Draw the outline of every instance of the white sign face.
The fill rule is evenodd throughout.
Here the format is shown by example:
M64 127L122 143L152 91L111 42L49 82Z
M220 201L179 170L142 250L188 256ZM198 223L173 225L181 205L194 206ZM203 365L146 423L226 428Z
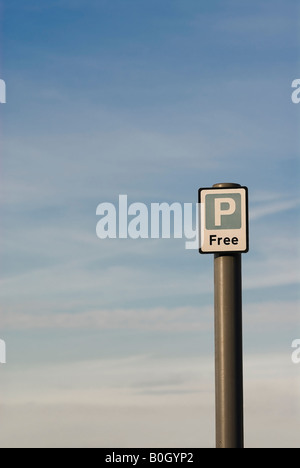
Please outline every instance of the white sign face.
M206 254L209 253L243 253L249 251L248 230L248 190L245 186L238 188L208 188L199 190L199 200L201 212L201 244L200 253Z

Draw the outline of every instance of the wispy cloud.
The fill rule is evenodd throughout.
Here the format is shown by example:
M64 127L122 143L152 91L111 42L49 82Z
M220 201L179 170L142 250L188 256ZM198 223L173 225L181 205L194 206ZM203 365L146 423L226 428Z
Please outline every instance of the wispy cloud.
M210 323L211 312L210 308L201 308L201 320L199 320L199 309L191 307L180 307L174 308L157 307L146 309L118 309L106 310L102 309L78 313L56 313L50 312L47 314L32 314L24 312L20 313L2 313L1 327L7 329L97 329L101 330L110 329L130 329L160 331L188 331L199 330L203 331L211 329L212 323Z
M258 220L267 216L283 212L291 211L300 206L300 200L297 196L296 200L295 198L288 200L278 198L271 203L263 204L263 206L254 207L250 212L250 219L254 221Z
M59 329L68 330L76 329L83 330L109 330L118 329L177 332L195 331L204 332L212 332L213 326L213 305L204 306L199 303L199 307L159 307L128 309L100 309L77 312L57 312L53 310L31 313L27 311L17 312L13 310L3 311L1 322L2 329L11 330ZM281 326L296 327L300 317L297 302L293 301L276 301L271 302L248 303L244 305L245 320L249 327L253 328L258 324L268 325L271 329Z
M156 359L150 356L138 356L124 359L113 359L81 362L5 371L5 380L1 388L2 406L1 447L12 446L57 446L146 447L153 444L158 447L212 447L214 443L214 358L196 358ZM298 424L299 407L298 402L299 371L291 362L288 350L286 355L255 355L246 357L245 367L246 447L295 447L299 445ZM58 435L57 425L61 428Z

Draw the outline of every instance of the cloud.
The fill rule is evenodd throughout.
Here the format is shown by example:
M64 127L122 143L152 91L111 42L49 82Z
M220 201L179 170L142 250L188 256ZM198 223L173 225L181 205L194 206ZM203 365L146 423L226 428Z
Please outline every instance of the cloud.
M250 220L255 221L266 217L274 214L281 213L293 210L300 206L300 200L298 197L287 200L283 199L286 197L279 198L278 196L277 200L270 203L265 204L262 206L253 208L250 212Z
M214 447L214 385L213 358L196 358L156 359L150 356L137 356L129 358L92 361L14 369L6 368L2 376L1 395L1 447L17 446L32 447L92 447ZM299 411L298 395L300 382L297 366L293 365L287 350L286 356L275 354L249 355L245 362L245 428L247 447L299 447L298 423Z
M103 309L77 313L55 313L53 310L46 314L42 312L40 313L31 314L25 311L21 313L7 312L2 313L1 327L7 330L12 329L18 330L31 329L78 329L82 330L87 329L99 330L112 329L124 329L143 330L177 332L193 331L197 330L202 331L210 330L212 325L210 322L211 312L210 308L177 307L173 308L159 307L145 309L141 308L137 309ZM201 309L201 321L199 318L199 313Z
M260 290L266 288L271 288L288 286L299 285L300 279L298 258L296 249L293 258L289 256L285 257L277 254L275 248L271 254L265 253L265 257L263 257L264 252L263 251L266 244L262 243L259 248L262 252L262 258L257 258L248 263L245 271L244 280L244 288L247 290Z
M59 313L51 310L47 313L42 311L34 313L27 311L18 312L3 310L1 324L3 330L37 330L41 329L72 330L105 330L122 329L175 332L197 331L202 332L212 331L213 323L213 305L204 306L199 303L199 307L166 307L105 309L99 309L80 312ZM272 301L270 302L248 303L244 304L244 310L248 327L254 327L258 324L266 324L270 328L286 326L295 326L299 318L298 313L298 304L294 301Z
M8 365L5 371L7 378L2 388L3 403L12 404L23 404L27 403L46 404L93 404L101 398L101 406L112 407L116 405L141 407L154 405L165 406L173 406L179 401L183 402L185 393L190 395L193 400L196 394L208 391L207 382L204 382L203 377L212 371L207 360L200 360L193 358L189 360L180 357L176 359L166 358L157 359L151 356L138 355L125 358L113 359L104 359L89 361L84 360L72 363L48 364L44 366L26 366L20 369L10 370ZM22 391L16 386L17 382L24 380ZM202 383L198 389L199 377L199 366L202 371L200 378Z

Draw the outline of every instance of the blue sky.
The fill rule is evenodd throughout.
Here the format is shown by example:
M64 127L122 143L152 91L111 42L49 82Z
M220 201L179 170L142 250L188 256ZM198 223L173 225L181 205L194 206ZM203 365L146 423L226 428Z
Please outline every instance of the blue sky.
M243 256L245 340L246 443L253 446L299 446L299 367L291 364L291 342L299 337L299 106L291 103L292 81L299 78L299 8L295 0L261 2L170 0L102 0L16 1L1 1L1 57L0 78L7 82L7 104L0 107L1 129L1 338L7 342L8 364L1 368L1 400L6 424L0 429L3 446L97 445L102 446L214 446L213 363L213 259L184 249L184 240L99 240L96 236L96 208L100 202L117 202L119 194L127 194L130 202L196 202L198 188L229 180L249 187L251 220L250 252ZM25 437L25 421L32 421ZM57 423L62 429L57 437ZM84 437L79 427L86 427Z

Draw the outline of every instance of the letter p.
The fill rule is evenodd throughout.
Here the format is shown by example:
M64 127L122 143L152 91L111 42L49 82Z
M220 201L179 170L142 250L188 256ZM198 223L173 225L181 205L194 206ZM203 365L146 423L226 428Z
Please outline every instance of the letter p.
M215 225L218 226L222 226L222 217L224 216L228 216L234 214L236 210L236 203L234 199L230 198L216 198L215 201Z

